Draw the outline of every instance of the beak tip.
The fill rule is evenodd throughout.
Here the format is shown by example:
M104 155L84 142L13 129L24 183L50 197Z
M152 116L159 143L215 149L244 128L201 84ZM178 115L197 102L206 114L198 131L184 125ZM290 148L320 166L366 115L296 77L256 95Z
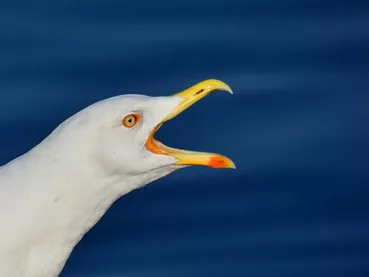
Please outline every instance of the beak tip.
M224 83L224 85L225 85L223 89L228 92L232 95L233 95L233 91L230 86Z
M236 164L235 166L234 162L229 159L229 161L228 168L232 169L236 169Z
M233 95L233 91L228 85L223 89L226 91L230 94Z
M216 90L222 90L226 91L231 94L233 95L233 91L229 85L222 81L215 79L210 79L203 82L208 82L213 89Z
M208 157L206 165L211 167L214 168L227 168L236 169L236 167L233 161L226 157L221 155L215 154L211 155L213 156Z

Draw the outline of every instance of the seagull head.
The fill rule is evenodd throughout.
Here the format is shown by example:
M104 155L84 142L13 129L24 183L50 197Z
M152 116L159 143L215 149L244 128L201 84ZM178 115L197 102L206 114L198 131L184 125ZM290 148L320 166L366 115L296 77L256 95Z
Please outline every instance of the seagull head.
M97 173L113 175L136 176L144 177L142 182L147 183L163 176L177 169L194 165L208 166L214 168L235 168L234 163L228 158L219 154L190 151L169 147L155 139L155 134L160 127L212 92L217 91L233 92L228 85L222 81L211 79L199 83L183 91L170 96L158 97L152 97L141 95L123 95L107 99L93 104L72 117L54 131L62 137L68 136L68 141L72 141L74 156L68 155L77 161L79 166L88 165L89 170ZM176 136L181 134L180 127ZM78 161L79 157L84 159Z

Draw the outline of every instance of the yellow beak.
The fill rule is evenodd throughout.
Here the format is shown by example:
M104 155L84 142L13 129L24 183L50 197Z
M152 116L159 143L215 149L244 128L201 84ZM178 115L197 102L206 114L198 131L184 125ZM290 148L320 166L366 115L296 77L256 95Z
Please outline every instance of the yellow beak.
M163 119L161 123L157 125L150 135L146 143L147 149L156 154L168 155L176 158L177 160L176 165L201 165L216 168L235 168L234 163L228 158L219 154L199 152L189 151L172 148L166 146L153 138L155 133L163 123L173 118L201 99L210 94L211 92L223 90L233 94L231 88L225 83L219 80L209 79L201 82L179 93L174 95L183 99L179 104L167 117Z

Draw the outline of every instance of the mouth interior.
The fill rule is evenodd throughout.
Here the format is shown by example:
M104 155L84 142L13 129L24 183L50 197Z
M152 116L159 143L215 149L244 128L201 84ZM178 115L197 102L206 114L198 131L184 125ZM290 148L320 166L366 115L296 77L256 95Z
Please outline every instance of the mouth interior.
M160 123L151 131L145 144L145 147L150 151L155 154L169 155L178 154L183 154L191 151L187 151L169 147L165 145L159 141L154 138L155 133L156 133L163 124L164 123Z
M145 144L146 148L150 151L155 154L166 155L171 156L177 159L176 165L201 165L210 167L215 168L235 168L234 163L228 158L224 156L217 154L200 152L183 150L169 147L154 138L154 135L163 123L160 123L151 131Z

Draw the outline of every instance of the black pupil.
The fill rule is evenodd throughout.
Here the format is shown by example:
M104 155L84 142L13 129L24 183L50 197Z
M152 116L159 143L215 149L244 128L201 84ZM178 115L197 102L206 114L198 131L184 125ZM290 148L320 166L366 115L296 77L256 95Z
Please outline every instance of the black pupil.
M128 123L132 123L133 119L131 118L129 118L128 121Z

